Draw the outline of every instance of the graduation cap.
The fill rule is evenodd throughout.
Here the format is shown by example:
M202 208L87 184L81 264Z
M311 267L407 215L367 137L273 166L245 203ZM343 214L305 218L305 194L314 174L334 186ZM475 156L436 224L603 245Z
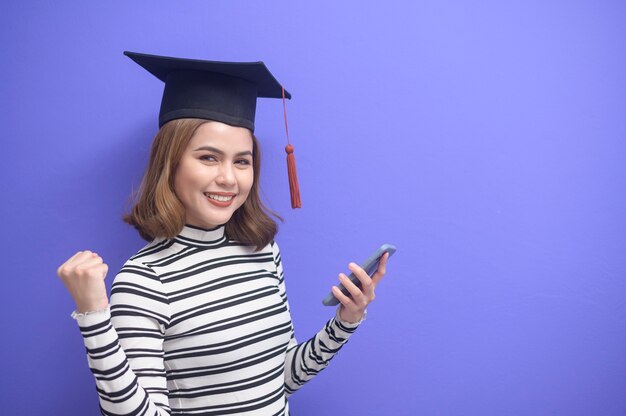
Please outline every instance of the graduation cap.
M288 128L286 114L286 101L292 97L269 71L263 62L230 62L199 60L152 55L125 51L124 54L165 83L159 115L159 127L172 120L183 118L197 118L217 121L254 131L254 125L257 97L282 98L285 111L285 121L288 143L286 147L292 208L301 207L293 150L293 146L289 142Z

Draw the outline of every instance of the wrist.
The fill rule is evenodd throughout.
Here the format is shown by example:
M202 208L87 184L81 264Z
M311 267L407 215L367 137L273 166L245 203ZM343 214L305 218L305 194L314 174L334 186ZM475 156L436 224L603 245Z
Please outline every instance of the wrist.
M86 314L105 310L108 306L108 300L109 299L105 298L101 300L94 302L76 302L76 312L79 314Z
M341 321L352 325L356 324L360 324L365 319L366 315L366 310L361 311L357 312L351 312L347 310L342 306L338 309L337 316Z
M105 315L110 312L110 308L108 304L105 308L97 310L93 310L85 312L80 312L76 310L72 312L71 317L76 320L79 320L83 322L84 319L101 319L100 315Z

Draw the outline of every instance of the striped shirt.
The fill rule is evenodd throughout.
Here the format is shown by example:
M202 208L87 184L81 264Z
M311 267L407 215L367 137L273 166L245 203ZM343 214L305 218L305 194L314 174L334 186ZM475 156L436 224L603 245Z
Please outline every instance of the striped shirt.
M76 316L86 347L89 365L94 374L102 415L289 415L288 397L325 367L359 325L342 322L337 314L312 338L299 345L295 339L285 288L279 248L274 241L256 253L253 248L229 239L224 235L224 227L208 230L186 225L174 239L158 238L148 244L125 263L113 282L109 308L103 312Z

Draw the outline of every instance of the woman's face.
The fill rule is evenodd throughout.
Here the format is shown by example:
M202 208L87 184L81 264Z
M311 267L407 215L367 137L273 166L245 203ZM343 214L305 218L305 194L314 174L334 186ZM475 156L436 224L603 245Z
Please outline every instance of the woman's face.
M195 132L185 150L175 173L175 192L185 208L186 224L208 229L217 227L229 221L233 214L246 200L253 184L253 144L250 130L245 128L232 126L219 122L211 121L201 125Z

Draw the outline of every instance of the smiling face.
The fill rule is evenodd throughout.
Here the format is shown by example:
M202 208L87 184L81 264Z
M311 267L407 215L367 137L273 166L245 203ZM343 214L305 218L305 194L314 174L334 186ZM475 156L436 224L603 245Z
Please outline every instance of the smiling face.
M247 128L231 126L220 122L210 121L199 126L191 138L182 156L175 173L174 184L175 192L185 208L185 220L186 224L208 229L227 223L235 212L246 200L252 187L254 178L253 161L253 144L251 132Z

